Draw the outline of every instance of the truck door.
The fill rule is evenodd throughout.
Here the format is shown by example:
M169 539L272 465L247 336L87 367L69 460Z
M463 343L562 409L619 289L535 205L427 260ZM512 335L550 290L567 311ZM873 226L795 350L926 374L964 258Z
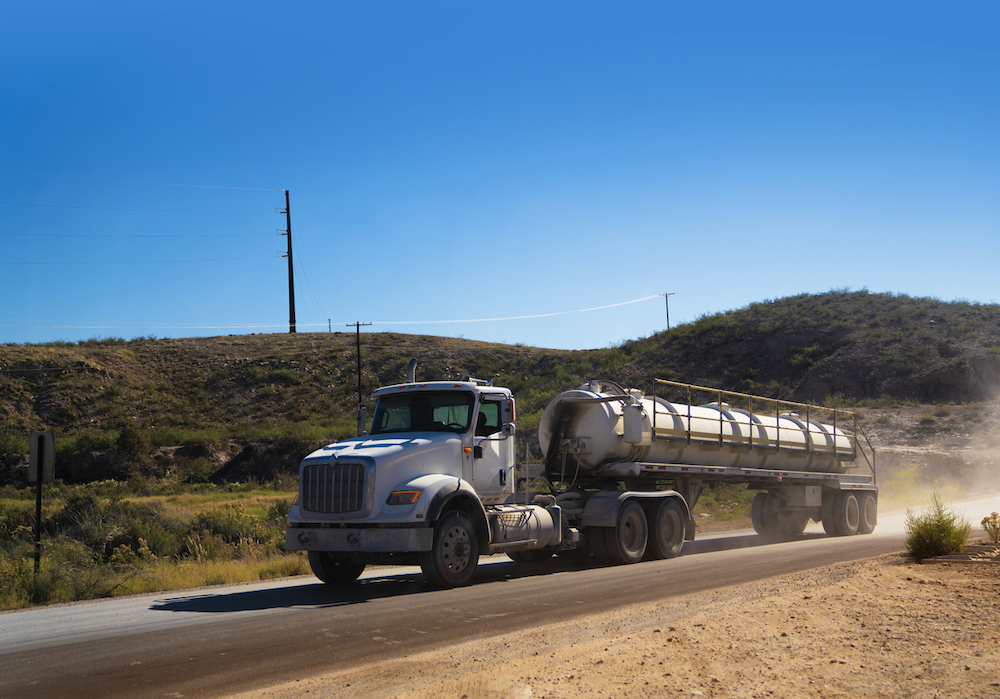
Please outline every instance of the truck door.
M514 439L510 436L505 435L502 429L504 424L512 420L512 399L502 395L492 396L485 393L481 398L474 439L473 485L484 503L501 502L509 491L513 477L514 459Z

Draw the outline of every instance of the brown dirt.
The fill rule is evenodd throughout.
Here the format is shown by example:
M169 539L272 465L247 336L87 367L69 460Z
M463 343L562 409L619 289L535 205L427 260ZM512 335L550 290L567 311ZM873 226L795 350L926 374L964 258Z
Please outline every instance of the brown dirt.
M953 697L965 699L1000 696L1000 564L918 564L894 554L645 605L428 652L240 695L240 699L288 699L292 697L357 697L413 699L495 699L699 696L721 698L828 697Z

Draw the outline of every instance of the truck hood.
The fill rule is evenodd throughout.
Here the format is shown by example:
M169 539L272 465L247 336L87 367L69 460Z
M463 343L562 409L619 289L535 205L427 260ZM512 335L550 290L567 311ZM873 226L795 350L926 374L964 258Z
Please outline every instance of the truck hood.
M377 465L382 466L403 462L431 466L438 463L438 468L427 472L438 472L440 465L456 462L456 456L462 452L463 443L461 435L451 433L429 432L368 436L349 439L323 447L306 457L306 461L332 461L339 458L364 457L374 460Z

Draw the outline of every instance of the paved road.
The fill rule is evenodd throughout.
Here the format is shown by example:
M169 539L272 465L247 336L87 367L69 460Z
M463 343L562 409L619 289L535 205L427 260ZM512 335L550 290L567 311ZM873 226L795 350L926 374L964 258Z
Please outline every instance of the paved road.
M346 590L327 587L310 577L68 605L0 615L0 697L76 696L87 697L220 696L454 643L622 607L901 550L903 534L891 526L891 532L837 539L814 533L799 541L767 545L751 533L734 533L687 544L681 558L628 566L584 569L555 559L545 564L517 565L503 557L484 560L472 585L458 590L434 590L423 583L416 568L389 568L367 573L357 585Z

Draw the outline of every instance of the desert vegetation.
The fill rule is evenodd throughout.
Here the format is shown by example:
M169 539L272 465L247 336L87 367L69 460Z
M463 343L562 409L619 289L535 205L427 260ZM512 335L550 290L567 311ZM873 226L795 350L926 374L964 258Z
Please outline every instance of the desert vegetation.
M293 498L297 463L315 447L355 434L359 394L354 333L298 333L182 339L96 338L87 341L0 345L0 581L6 606L264 577L305 569L302 559L280 551L282 509ZM990 406L1000 390L1000 306L841 290L765 301L700 319L651 336L592 350L570 351L391 333L361 334L362 399L377 386L402 382L409 359L416 358L420 380L453 379L472 374L512 388L517 398L517 453L520 461L539 461L536 431L543 407L554 395L596 377L651 391L654 377L860 411L878 450L887 443L903 447L880 454L882 498L900 503L936 490L951 498L1000 474ZM42 574L31 576L34 495L27 483L28 434L50 429L56 437L56 483L45 485ZM696 513L715 523L745 524L752 492L707 488ZM914 458L911 451L938 438L968 446L978 439L981 452L940 451ZM169 579L183 572L185 583Z
M34 569L35 499L24 490L7 486L0 490L0 608L16 608L33 605L282 577L309 571L303 557L283 551L284 521L294 493L294 484L287 480L267 484L189 485L133 480L124 482L106 481L74 485L58 483L44 485L42 527L44 536L38 573Z
M918 560L955 553L961 550L967 541L972 529L971 524L948 510L939 495L935 493L923 512L908 511L905 523L906 532L905 545L908 553Z

